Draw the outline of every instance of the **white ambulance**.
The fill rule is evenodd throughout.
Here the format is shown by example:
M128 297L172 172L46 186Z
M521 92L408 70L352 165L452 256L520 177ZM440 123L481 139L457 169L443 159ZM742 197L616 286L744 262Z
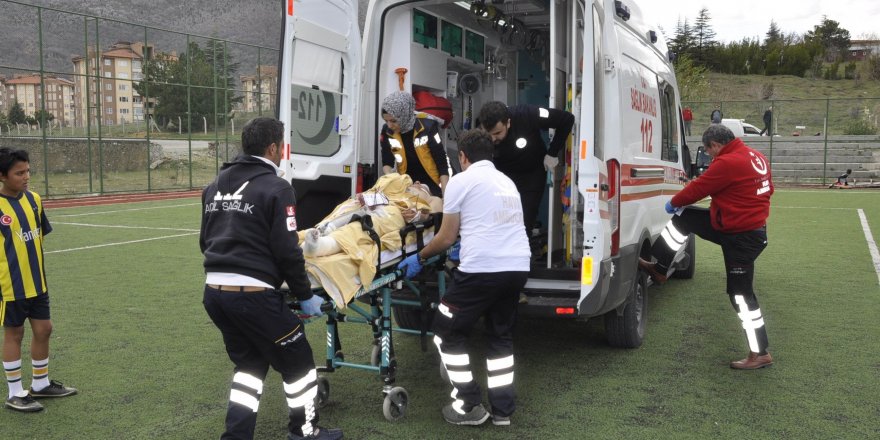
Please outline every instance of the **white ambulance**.
M381 164L377 137L383 121L380 112L381 99L395 90L426 91L450 101L454 115L441 136L451 159L457 158L456 136L472 126L482 104L494 100L570 110L577 118L570 145L551 178L535 237L542 245L542 256L535 261L524 292L528 301L520 306L521 314L565 318L603 317L610 345L635 348L642 343L646 327L648 278L638 269L638 257L649 258L649 250L669 218L663 204L682 187L691 160L683 139L679 95L669 52L659 30L632 0L546 0L456 1L370 0L366 13L362 39L358 27L358 0L286 0L279 86L279 117L286 125L284 167L298 195L298 222L306 227L316 223L340 202L370 184ZM678 262L678 276L693 276L693 239L689 240L688 255ZM396 312L400 322L409 319L401 310Z

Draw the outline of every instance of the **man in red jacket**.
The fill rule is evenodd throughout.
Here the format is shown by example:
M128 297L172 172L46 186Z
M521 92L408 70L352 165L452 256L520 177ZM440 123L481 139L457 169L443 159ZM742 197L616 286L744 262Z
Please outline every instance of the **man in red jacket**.
M766 220L769 215L770 198L774 191L769 164L764 155L746 145L724 125L712 124L703 134L702 141L707 153L713 157L711 165L701 176L692 181L666 204L666 209L673 217L651 249L658 262L653 263L640 259L639 264L658 284L666 281L670 267L685 247L688 234L692 233L721 246L727 273L727 292L746 332L750 353L745 359L731 362L730 367L736 369L758 369L772 364L764 322L753 287L754 262L767 245ZM712 197L709 209L690 206L708 196Z

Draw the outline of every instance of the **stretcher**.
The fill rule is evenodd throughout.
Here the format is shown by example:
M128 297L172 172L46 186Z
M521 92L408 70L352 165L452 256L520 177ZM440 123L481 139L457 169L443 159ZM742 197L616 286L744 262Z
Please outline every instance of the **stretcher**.
M397 266L400 261L423 248L439 229L442 214L436 213L424 222L409 223L399 231L403 248L395 250L383 250L379 254L374 277L362 283L355 293L342 298L332 279L312 270L308 271L314 294L320 295L329 301L322 306L326 319L326 365L317 369L323 373L331 373L341 368L346 367L377 373L382 381L383 414L387 420L394 422L405 416L409 399L406 389L395 385L397 363L394 354L392 333L396 332L421 336L422 351L427 351L427 338L433 336L428 330L428 319L437 305L438 298L445 293L446 285L445 265L447 256L443 254L428 259L416 280L407 280ZM337 325L342 322L369 325L373 337L371 355L368 363L356 363L345 360ZM422 318L416 329L392 325L392 310L396 310L398 317L405 311L419 311ZM328 401L330 393L329 381L324 374L318 377L318 394L316 402L319 407ZM300 315L305 323L321 319ZM300 314L298 305L291 299L291 307ZM431 295L435 282L438 297ZM376 239L376 246L382 246Z

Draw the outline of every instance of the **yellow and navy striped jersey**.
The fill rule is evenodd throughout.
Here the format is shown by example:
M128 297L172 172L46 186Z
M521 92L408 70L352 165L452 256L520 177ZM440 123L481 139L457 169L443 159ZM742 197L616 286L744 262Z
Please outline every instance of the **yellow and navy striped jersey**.
M0 243L3 247L3 251L0 255L0 291L3 301L11 301L33 297L48 292L43 262L43 236L51 232L52 228L43 210L40 195L26 190L17 198L0 195Z

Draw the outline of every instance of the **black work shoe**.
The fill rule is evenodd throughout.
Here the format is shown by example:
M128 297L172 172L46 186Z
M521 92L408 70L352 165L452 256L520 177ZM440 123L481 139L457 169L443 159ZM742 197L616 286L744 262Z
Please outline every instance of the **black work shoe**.
M459 425L470 425L475 426L484 423L490 416L490 415L481 404L474 407L469 411L463 414L461 414L454 409L451 403L443 408L442 411L443 416L446 421L452 424Z
M60 382L51 379L50 385L38 391L31 388L29 394L36 398L59 397L63 397L73 395L77 393L77 389L70 387L66 387Z
M651 278L656 284L661 285L667 281L668 277L664 274L658 271L656 267L656 263L652 263L639 257L639 267L648 274Z
M36 412L44 409L45 408L29 394L22 397L14 396L6 400L5 406L10 409L23 412Z
M491 417L492 417L492 421L493 425L498 426L510 426L511 422L509 416L502 416L493 414Z
M302 440L306 439L311 440L336 440L343 439L343 431L339 429L324 428L319 426L316 426L312 434L307 436L302 436L292 433L288 433L287 440Z

